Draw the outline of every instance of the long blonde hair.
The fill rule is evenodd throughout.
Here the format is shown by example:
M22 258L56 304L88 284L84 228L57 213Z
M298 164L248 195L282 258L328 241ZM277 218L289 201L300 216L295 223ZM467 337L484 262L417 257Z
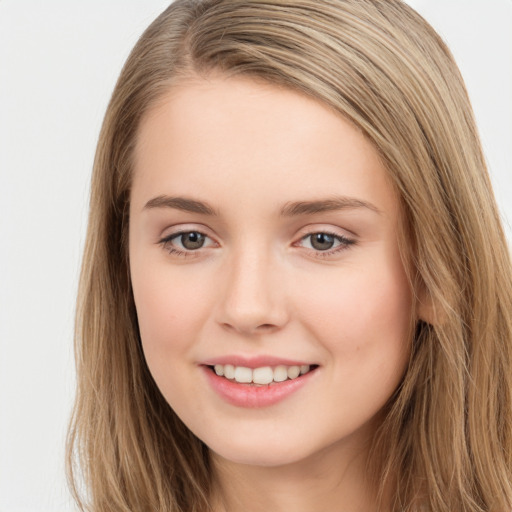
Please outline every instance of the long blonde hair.
M417 301L428 303L431 317L416 324L411 360L403 381L388 405L385 417L374 440L373 452L381 462L371 469L383 488L393 483L392 510L417 510L418 503L434 512L504 512L512 509L512 276L510 260L464 83L448 49L429 24L399 0L177 0L150 25L134 48L120 76L107 111L97 149L92 182L89 224L82 270L76 322L77 397L68 436L68 470L72 488L80 507L96 512L149 510L184 512L209 510L210 474L208 449L183 425L161 395L147 369L141 349L129 275L127 235L133 148L140 120L151 105L183 77L217 71L227 74L252 76L299 91L319 100L359 127L379 151L400 196L405 221L403 249Z

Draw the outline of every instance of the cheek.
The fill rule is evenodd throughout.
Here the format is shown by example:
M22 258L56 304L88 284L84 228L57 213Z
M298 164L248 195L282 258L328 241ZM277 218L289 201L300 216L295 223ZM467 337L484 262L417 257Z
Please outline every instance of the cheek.
M354 427L372 418L385 404L396 390L405 372L410 354L410 330L411 297L407 285L396 274L378 277L367 272L345 279L346 287L332 287L323 301L311 299L308 308L308 325L316 337L328 352L331 364L327 366L332 386L333 401L339 405L338 417L342 423L348 418L352 418Z
M199 385L198 379L190 379L190 369L195 366L194 341L200 338L211 306L209 300L210 295L203 279L199 280L189 279L180 272L173 272L168 265L157 264L140 266L133 264L132 269L133 288L143 352L150 372L155 382L168 403L177 411L181 413L189 411L189 395L199 396L201 389L195 387Z
M132 278L134 295L143 349L152 373L157 370L159 365L169 365L169 361L178 362L179 358L189 350L193 339L197 338L198 333L203 326L210 307L208 290L204 287L204 280L201 284L196 280L189 280L178 273L171 272L167 266L149 265L139 268L135 264L132 268Z
M363 270L351 269L324 281L324 287L310 286L307 294L303 294L301 315L306 326L313 335L335 359L337 368L342 376L353 378L361 378L365 374L372 380L376 375L387 376L392 382L396 380L397 372L401 377L409 354L409 346L412 296L404 273L401 266L373 270L369 267Z

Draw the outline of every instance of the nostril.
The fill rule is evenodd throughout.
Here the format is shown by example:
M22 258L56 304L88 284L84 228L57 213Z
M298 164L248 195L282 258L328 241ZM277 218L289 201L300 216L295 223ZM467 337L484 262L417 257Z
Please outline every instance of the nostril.
M277 327L279 326L269 323L257 325L254 327L250 326L238 325L234 325L228 322L223 322L223 327L231 331L236 331L236 332L253 334L258 333L266 333L271 332L279 328Z

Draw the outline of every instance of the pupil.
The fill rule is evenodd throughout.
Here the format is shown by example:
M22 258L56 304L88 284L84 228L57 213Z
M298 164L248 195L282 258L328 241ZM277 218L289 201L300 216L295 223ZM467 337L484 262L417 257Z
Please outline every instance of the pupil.
M187 249L192 250L200 248L203 246L205 239L204 235L196 232L191 232L182 235L181 240L183 246Z
M327 250L331 248L334 244L334 237L330 235L323 233L317 233L312 235L312 239L311 243L314 248L318 250Z

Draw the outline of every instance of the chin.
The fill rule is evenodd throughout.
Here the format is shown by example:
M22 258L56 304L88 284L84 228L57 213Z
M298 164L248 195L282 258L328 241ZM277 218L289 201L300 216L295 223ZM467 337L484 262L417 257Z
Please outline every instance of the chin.
M248 449L245 451L241 451L227 450L220 452L210 449L214 459L217 458L235 464L258 467L274 468L291 465L299 462L304 458L296 453L292 454L288 453L277 453L269 449L261 448L257 450L253 449Z
M310 455L303 445L300 451L296 448L301 445L294 442L286 444L279 440L273 440L266 442L260 438L257 442L253 439L252 443L250 439L238 440L234 439L229 443L212 443L208 445L213 457L233 463L251 466L270 467L276 467L290 465L298 462L306 458Z

